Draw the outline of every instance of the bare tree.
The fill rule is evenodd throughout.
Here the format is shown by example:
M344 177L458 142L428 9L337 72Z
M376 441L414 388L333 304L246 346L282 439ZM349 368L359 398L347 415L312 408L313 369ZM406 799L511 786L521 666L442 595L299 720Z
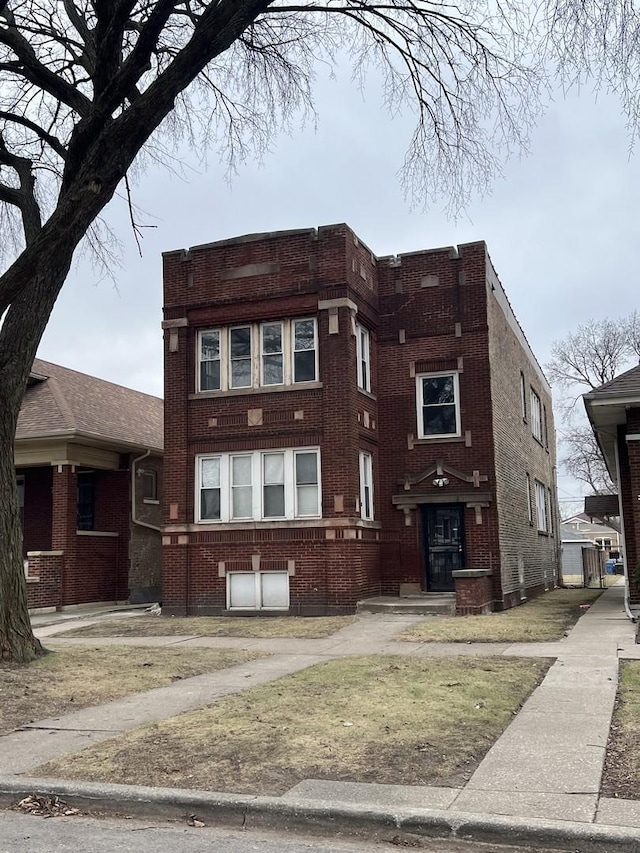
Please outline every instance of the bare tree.
M592 319L578 326L576 331L553 343L550 362L545 366L548 378L566 395L555 404L564 424L561 443L563 449L561 463L565 473L586 484L595 495L616 492L594 434L588 425L574 423L583 413L575 405L586 391L592 390L613 379L631 365L640 351L640 319L635 311L628 317L616 319Z
M0 223L4 228L5 267L0 283L0 658L25 662L42 652L29 626L21 554L21 538L13 464L13 444L16 422L33 357L76 250L141 155L155 156L180 135L232 161L267 150L276 128L290 128L301 111L313 111L312 87L315 66L349 56L356 78L364 78L373 66L383 75L383 96L392 112L409 106L418 119L405 164L404 178L419 196L445 194L456 204L488 185L506 151L524 148L545 84L543 71L555 57L566 76L578 67L599 69L600 81L623 92L633 91L635 12L628 4L616 15L617 3L542 0L540 7L520 0L493 3L469 0L457 5L434 0L193 0L0 0ZM626 103L633 125L634 102Z
M579 395L587 388L592 390L613 379L628 362L632 351L629 338L630 325L635 319L635 313L631 319L592 319L578 326L576 331L553 343L551 351L551 359L546 366L547 375L551 382L567 389L579 389Z
M563 469L567 474L587 485L593 494L614 494L616 490L611 480L594 433L589 426L577 426L561 432L561 443L564 449Z

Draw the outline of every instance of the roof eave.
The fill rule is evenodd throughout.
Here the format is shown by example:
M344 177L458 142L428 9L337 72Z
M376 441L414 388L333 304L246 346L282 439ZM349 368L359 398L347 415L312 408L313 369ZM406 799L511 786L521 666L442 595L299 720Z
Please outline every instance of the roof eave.
M15 444L34 442L40 442L44 440L54 440L58 439L67 440L79 439L91 442L97 446L106 447L113 450L126 452L149 451L155 455L163 455L165 448L143 443L129 442L94 433L75 430L58 430L26 436L16 437Z

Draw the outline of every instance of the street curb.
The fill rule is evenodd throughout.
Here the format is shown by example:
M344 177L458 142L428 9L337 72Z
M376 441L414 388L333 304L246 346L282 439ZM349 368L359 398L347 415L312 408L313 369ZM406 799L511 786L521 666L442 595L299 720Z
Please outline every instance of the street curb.
M580 853L640 853L640 835L637 828L631 828L535 819L518 819L430 809L402 809L388 811L381 807L329 802L290 801L275 797L239 795L193 790L76 782L24 777L0 777L0 807L9 807L27 795L58 796L71 806L87 812L159 820L182 819L191 814L208 825L240 829L265 829L323 835L387 840L430 838L450 839L505 845L529 845L545 849L569 848Z

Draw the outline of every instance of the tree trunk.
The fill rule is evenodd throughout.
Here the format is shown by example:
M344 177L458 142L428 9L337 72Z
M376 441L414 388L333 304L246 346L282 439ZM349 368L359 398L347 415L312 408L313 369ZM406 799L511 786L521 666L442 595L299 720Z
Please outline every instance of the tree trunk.
M26 664L45 652L43 647L33 634L28 611L26 581L23 566L22 543L22 526L18 505L14 459L14 444L17 421L28 378L38 346L57 297L67 275L77 240L69 239L66 246L61 246L52 241L40 258L38 274L24 286L5 314L0 331L0 660Z
M0 603L0 660L27 663L43 653L43 648L32 632L27 605L27 592L22 553L22 526L18 508L15 469L13 463L13 450L15 427L15 414L14 407L3 405L0 409L0 588L3 594Z

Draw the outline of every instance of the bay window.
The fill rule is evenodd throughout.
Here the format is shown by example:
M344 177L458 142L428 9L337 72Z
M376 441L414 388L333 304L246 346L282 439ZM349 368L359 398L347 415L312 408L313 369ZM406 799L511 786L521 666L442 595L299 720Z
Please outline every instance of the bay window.
M203 330L198 333L197 356L197 392L251 389L263 387L284 386L318 381L318 360L317 327L315 318L304 318L243 325L217 329Z
M196 462L196 522L230 522L316 518L321 517L320 482L320 453L317 447L276 451L257 451L249 453L229 453L198 456Z

